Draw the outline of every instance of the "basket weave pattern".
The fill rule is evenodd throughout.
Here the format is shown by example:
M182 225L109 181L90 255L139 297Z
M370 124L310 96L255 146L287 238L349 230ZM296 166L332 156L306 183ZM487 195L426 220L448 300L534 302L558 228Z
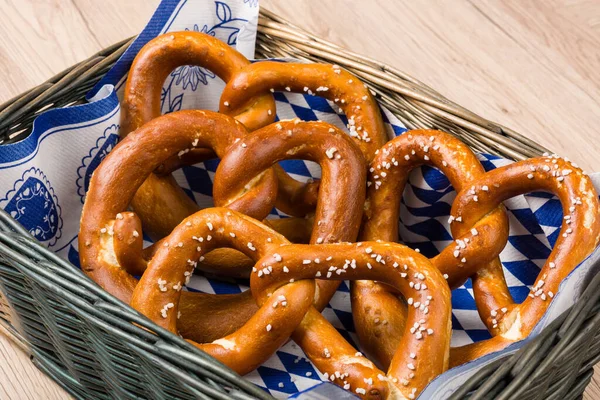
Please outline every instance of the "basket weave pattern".
M134 310L104 292L78 269L46 249L37 242L4 212L0 210L0 327L12 336L31 356L31 360L75 398L119 399L132 398L163 399L242 399L271 397L188 343L153 324ZM311 35L261 8L256 57L290 57L312 61L324 61L340 65L360 77L376 94L377 99L409 128L437 128L455 134L477 151L499 155L516 160L538 155L547 150L512 130L482 118L452 102L417 80L395 69L353 53ZM517 353L491 363L466 382L451 399L578 399L593 376L593 365L600 360L600 275L590 282L581 300ZM21 140L31 132L33 119L43 110L86 102L84 96L112 66L129 45L132 38L112 46L51 78L46 82L0 106L0 144Z

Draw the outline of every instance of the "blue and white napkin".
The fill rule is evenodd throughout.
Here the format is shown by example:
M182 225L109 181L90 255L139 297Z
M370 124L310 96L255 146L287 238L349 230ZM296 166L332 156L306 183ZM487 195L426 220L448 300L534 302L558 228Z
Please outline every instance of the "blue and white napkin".
M77 243L80 214L92 172L117 143L120 117L119 93L124 85L130 64L141 47L152 38L169 31L190 30L208 33L228 43L249 58L253 58L258 16L258 0L164 0L134 43L88 96L89 104L47 111L35 120L33 134L19 143L0 146L0 206L6 210L41 242L74 264L79 265ZM509 241L501 256L508 285L515 300L519 302L525 298L558 235L562 217L561 203L553 196L537 193L518 197L507 202L511 227ZM411 175L402 201L400 231L403 241L431 258L452 241L447 221L455 193L448 181L438 170L423 166ZM321 384L322 376L292 341L246 378L280 398L350 398L354 396L328 383ZM224 83L210 71L199 67L182 66L173 71L165 82L162 93L162 109L164 113L190 108L217 110L218 100ZM317 97L286 93L275 93L278 119L298 117L304 120L323 120L345 129L347 121L344 115L337 113L328 101ZM490 338L476 311L471 286L470 282L453 291L453 347ZM181 169L174 175L189 196L203 207L212 206L212 181L218 162L212 161ZM551 307L537 328L538 332L576 300L590 272L590 266L600 255L597 250L569 276L554 299ZM526 341L512 345L506 350L449 371L430 384L420 397L443 399L483 365L506 353L516 351ZM343 283L323 314L350 341L356 344L347 283ZM189 289L218 294L240 292L248 287L193 276ZM319 167L309 161L285 161L284 166L296 179L319 178ZM406 129L392 114L383 110L390 136L401 135ZM494 156L479 154L480 160L488 170L511 162ZM600 187L600 173L591 177ZM270 217L278 218L284 215L277 213Z

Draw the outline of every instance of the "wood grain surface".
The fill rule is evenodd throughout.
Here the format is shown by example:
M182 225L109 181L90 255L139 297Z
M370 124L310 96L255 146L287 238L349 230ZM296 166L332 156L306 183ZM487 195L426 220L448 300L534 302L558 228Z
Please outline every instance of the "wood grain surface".
M418 78L451 99L483 116L517 130L562 155L567 156L589 171L600 171L600 1L596 0L451 0L414 1L410 0L369 1L353 0L262 0L260 4L321 37L394 66ZM0 104L101 49L140 31L158 4L158 0L2 0L0 6ZM67 394L31 364L27 355L0 333L0 399L67 399ZM585 399L600 399L600 380L598 372L584 395Z

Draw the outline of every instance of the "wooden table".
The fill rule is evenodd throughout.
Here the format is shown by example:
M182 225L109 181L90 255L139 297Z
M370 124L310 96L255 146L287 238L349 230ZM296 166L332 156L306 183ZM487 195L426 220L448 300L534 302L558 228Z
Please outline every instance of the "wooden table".
M486 0L420 1L298 0L263 0L262 5L321 37L394 66L414 76L465 107L523 133L547 147L567 156L589 171L600 171L600 2L596 0L564 0L510 1ZM141 30L156 6L159 0L70 0L4 0L0 5L0 102L7 100L99 50ZM0 335L0 399L64 399L68 397L60 388L33 367L26 356L4 336ZM600 379L597 375L585 394L587 399L600 399Z

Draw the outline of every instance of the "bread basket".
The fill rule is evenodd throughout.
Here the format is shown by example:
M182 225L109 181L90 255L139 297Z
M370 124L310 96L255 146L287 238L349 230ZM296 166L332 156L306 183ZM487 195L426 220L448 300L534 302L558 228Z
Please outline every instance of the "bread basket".
M4 211L0 211L0 325L30 356L33 363L75 398L221 399L272 398L268 394L178 337L156 326L132 309L103 291L77 268L40 245ZM313 36L266 10L260 9L256 58L293 58L334 63L342 66L361 78L376 94L377 99L409 128L438 128L456 135L475 150L517 160L539 155L548 150L506 127L487 120L452 102L417 80L395 69L346 50ZM453 395L453 399L473 398L568 399L580 397L593 374L593 366L600 358L600 290L600 279L597 275L589 284L579 301L518 352L489 364L472 377ZM127 39L58 74L42 84L0 106L0 143L14 143L31 133L33 120L43 110L84 103L86 94L107 72L133 40Z

